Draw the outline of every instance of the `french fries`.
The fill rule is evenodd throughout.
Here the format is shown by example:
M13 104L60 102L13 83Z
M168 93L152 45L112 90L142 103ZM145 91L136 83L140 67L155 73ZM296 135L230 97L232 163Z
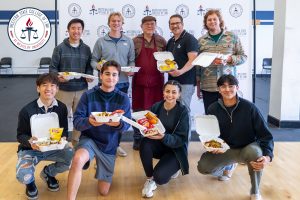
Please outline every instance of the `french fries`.
M204 143L204 145L208 147L217 148L222 148L222 144L219 142L215 140L210 140Z

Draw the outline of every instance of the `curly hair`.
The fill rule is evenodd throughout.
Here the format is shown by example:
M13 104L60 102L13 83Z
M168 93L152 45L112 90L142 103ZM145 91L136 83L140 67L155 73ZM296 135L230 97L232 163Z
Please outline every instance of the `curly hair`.
M221 13L220 10L214 9L210 9L212 10L207 11L203 19L203 24L205 29L208 30L208 28L206 24L208 16L215 14L216 14L219 19L220 23L220 27L221 29L225 29L225 24Z

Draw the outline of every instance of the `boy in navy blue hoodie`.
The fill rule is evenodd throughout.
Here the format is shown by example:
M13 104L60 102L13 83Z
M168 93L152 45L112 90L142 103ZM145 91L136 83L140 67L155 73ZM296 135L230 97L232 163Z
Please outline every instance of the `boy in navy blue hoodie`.
M259 189L260 182L263 170L268 163L272 161L274 144L272 135L266 123L258 109L254 104L244 99L237 96L238 84L238 80L232 75L223 75L217 80L217 85L222 98L210 105L208 109L208 114L214 115L217 117L220 129L220 136L231 148L224 153L216 151L204 153L198 163L198 171L203 174L211 174L219 177L221 181L229 180L238 162L241 162L247 164L251 182L250 196L251 200L261 200L262 198Z
M122 121L105 123L97 122L90 112L112 112L119 109L124 110L124 115L129 118L131 118L130 107L130 102L128 96L115 87L118 81L121 67L116 61L107 61L102 67L99 75L102 82L102 86L96 86L92 89L84 93L81 98L74 115L74 127L81 132L80 141L76 147L76 151L73 160L68 179L68 199L75 199L80 185L82 174L82 169L88 169L90 162L94 157L96 158L97 168L95 178L98 179L98 190L101 195L107 195L109 191L114 170L116 151L118 144L119 133L129 129L129 125Z

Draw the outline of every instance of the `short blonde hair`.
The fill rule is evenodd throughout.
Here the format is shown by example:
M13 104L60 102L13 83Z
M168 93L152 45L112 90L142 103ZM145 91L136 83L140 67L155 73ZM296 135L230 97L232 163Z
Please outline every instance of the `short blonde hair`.
M113 16L117 16L121 18L122 22L123 25L124 23L124 18L120 12L114 12L110 13L110 14L108 18L108 26L110 22L110 21Z

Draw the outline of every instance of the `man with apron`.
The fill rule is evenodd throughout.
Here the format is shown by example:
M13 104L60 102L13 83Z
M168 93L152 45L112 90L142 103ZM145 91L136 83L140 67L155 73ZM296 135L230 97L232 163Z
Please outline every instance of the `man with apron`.
M142 19L141 26L143 33L139 35L133 39L135 48L135 52L136 60L135 59L136 66L141 67L139 71L134 74L132 84L132 107L133 111L147 110L155 103L163 99L162 93L163 94L162 90L164 82L164 75L157 70L157 62L153 56L153 52L164 51L166 47L166 42L164 38L157 34L155 34L156 24L156 18L152 16L147 16ZM134 140L133 149L138 150L141 137L139 130L134 128Z

